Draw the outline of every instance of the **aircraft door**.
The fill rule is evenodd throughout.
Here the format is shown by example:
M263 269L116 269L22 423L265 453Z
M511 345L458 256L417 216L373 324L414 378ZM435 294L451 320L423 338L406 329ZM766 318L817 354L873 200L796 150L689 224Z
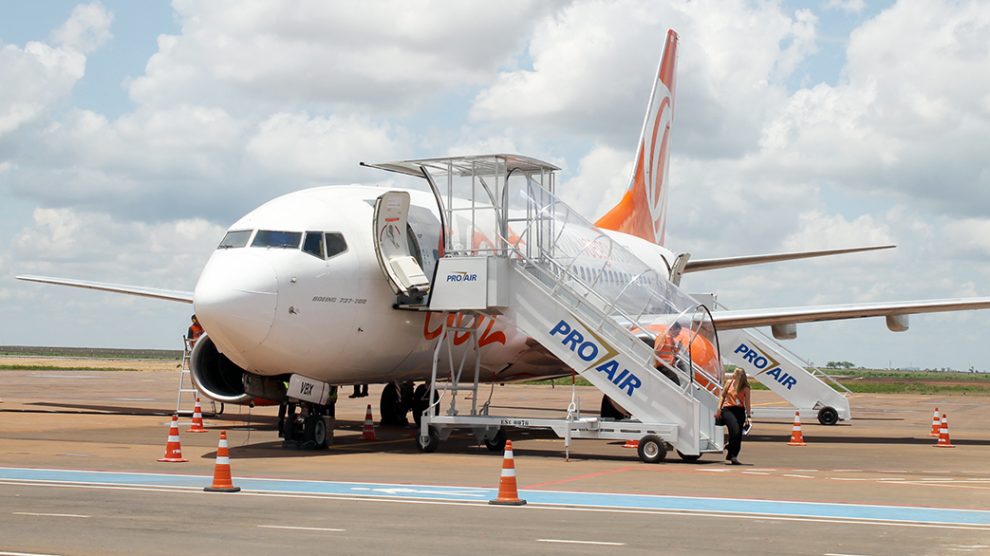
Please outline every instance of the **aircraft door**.
M410 228L408 224L408 217L410 205L410 196L408 192L400 191L388 191L377 198L374 209L374 243L378 262L392 289L401 298L399 303L421 303L430 288L430 282L423 271L418 258L419 253L413 253L414 238L410 238Z

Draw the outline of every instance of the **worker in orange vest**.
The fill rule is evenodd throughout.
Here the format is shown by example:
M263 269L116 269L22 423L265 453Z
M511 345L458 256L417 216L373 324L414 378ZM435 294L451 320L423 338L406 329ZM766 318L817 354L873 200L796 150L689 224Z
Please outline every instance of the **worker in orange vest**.
M674 322L663 335L657 335L654 346L656 355L660 362L657 363L657 368L664 374L676 382L680 382L675 375L671 377L668 373L672 374L660 361L673 368L678 368L676 359L678 354L682 348L677 338L683 328L678 322Z
M189 344L189 348L192 349L199 338L205 331L199 322L197 317L194 313L191 317L192 323L188 329L187 334L187 340Z

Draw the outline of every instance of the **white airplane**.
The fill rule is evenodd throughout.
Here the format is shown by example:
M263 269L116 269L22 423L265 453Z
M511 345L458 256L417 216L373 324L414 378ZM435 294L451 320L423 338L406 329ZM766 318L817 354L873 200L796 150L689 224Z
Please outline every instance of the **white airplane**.
M279 403L282 435L322 447L328 443L324 417L333 411L327 393L331 386L361 383L387 383L381 402L382 420L404 420L410 392L400 395L398 384L431 379L434 350L445 322L458 323L464 316L428 311L431 280L448 238L443 231L452 213L441 208L437 191L391 191L369 186L329 186L302 190L278 197L253 210L231 226L203 270L193 292L178 291L40 276L17 276L21 280L79 287L193 304L206 333L193 350L192 376L200 393L216 401L236 404ZM884 246L695 260L664 247L669 146L674 101L677 34L669 30L647 110L629 188L617 205L595 222L598 231L653 270L652 283L676 291L683 274L729 267L888 248ZM718 330L771 326L777 338L795 337L797 323L884 316L891 331L906 331L908 314L990 308L990 297L721 311L712 311L711 318ZM516 329L509 316L481 316L470 322L477 328L481 357L481 381L498 382L570 374L561 361ZM429 167L469 167L499 159L505 172L553 172L554 165L518 155L485 155L367 165L431 180ZM575 258L572 276L595 290L617 292L636 279L629 268L599 252ZM661 315L647 326L649 338L667 327L674 315ZM295 380L308 392L287 393ZM491 237L474 238L475 248L483 247ZM428 406L421 396L414 415Z

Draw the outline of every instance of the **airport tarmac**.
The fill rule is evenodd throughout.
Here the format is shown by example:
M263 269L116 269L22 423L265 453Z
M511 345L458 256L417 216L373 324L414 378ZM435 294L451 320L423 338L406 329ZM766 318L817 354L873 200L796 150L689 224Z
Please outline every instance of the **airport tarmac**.
M811 415L804 418L805 447L787 447L791 422L757 421L740 454L747 466L727 466L713 453L695 464L680 462L674 454L660 465L645 465L619 443L576 440L565 462L562 441L543 431L511 430L521 495L531 503L518 509L487 505L497 486L502 457L456 432L435 454L420 454L413 445L413 428L378 427L376 443L359 439L367 402L377 415L378 387L365 399L348 399L342 389L335 444L323 453L283 449L274 429L275 408L227 408L224 415L206 419L210 434L182 433L183 464L161 464L177 379L175 372L107 372L79 371L0 371L0 553L89 554L269 553L285 549L324 549L338 553L396 552L442 554L497 550L518 553L638 553L707 554L990 554L990 436L980 419L990 398L959 396L857 395L852 398L855 420L849 425L819 426ZM510 386L495 388L492 412L543 417L561 414L571 396L570 387ZM213 471L218 429L229 431L234 482L245 490L236 494L203 493ZM935 405L948 414L954 449L935 449L928 433ZM594 414L601 398L592 388L577 389L583 407ZM754 404L776 403L769 392L754 392Z

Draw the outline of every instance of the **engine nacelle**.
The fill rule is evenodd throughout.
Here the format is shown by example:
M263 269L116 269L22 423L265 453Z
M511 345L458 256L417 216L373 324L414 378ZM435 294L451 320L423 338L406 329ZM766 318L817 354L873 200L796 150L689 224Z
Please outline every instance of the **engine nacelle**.
M246 393L243 378L247 372L218 351L214 343L207 334L203 334L196 343L191 355L190 362L191 378L196 388L206 397L219 402L243 405L250 405L254 400L254 396Z

